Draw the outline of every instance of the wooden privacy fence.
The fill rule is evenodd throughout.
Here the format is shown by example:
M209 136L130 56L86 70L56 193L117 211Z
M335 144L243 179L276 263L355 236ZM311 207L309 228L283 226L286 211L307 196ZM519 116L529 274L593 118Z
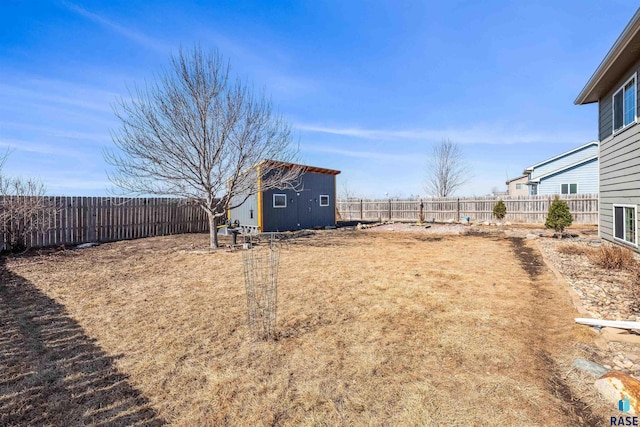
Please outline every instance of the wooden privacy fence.
M208 216L199 206L186 203L184 199L168 198L129 198L107 197L68 197L44 196L40 227L24 236L26 247L42 247L58 245L74 245L90 242L103 242L183 233L209 232ZM20 206L20 196L0 197L0 208L12 205ZM2 234L0 242L0 250L9 249L8 234L6 230L7 224L0 224Z
M422 202L425 219L434 219L438 221L457 220L462 217L470 217L470 221L495 221L493 214L493 208L498 200L503 200L507 209L507 214L504 221L523 223L544 223L553 196L524 196L499 198L494 196L478 197L454 198L435 198L419 200L375 200L359 199L337 200L337 210L342 220L364 220L377 221L381 220L418 221L420 212L420 205ZM574 223L581 224L598 224L598 194L579 194L577 195L560 195L561 199L566 201L574 218Z

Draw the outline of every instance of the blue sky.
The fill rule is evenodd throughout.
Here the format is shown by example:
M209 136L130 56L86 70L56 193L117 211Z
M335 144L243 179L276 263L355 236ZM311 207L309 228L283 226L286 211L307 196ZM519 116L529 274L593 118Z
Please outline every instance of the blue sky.
M245 1L39 1L3 0L0 6L0 146L14 150L6 167L7 174L40 177L53 195L104 195L109 185L102 150L112 146L110 131L118 126L111 107L119 95L125 95L128 86L149 80L168 63L169 54L198 43L205 48L216 48L231 61L234 72L266 91L294 129L304 163L341 170L339 190L345 182L351 192L363 197L424 195L425 166L432 147L444 137L460 144L474 178L459 191L459 195L483 195L521 173L525 167L597 138L597 105L573 106L573 101L637 8L627 0L521 1Z

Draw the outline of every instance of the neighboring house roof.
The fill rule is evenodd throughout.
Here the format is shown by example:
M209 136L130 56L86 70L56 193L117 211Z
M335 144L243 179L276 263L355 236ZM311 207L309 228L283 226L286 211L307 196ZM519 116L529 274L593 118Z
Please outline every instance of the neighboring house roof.
M510 182L516 181L527 177L527 175L523 175L521 176L520 176L516 178L510 179L512 180L507 180L506 183L508 186Z
M640 56L640 9L638 9L632 18L591 77L574 102L574 104L586 104L596 102L617 82L631 65L637 61Z
M588 143L553 157L528 167L523 171L523 174L528 175L532 172L535 168L551 162L581 150L593 145L597 146L599 143L596 141L592 141Z
M534 183L539 183L541 179L543 179L556 174L560 173L564 171L581 165L592 161L598 159L598 155L596 155L588 158L582 159L574 163L570 164L549 172L533 179L529 182Z

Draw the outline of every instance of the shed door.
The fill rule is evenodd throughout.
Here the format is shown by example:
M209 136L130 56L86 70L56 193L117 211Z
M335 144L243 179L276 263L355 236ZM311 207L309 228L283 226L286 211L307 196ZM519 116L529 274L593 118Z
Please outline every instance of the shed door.
M312 211L313 201L310 190L304 190L297 192L297 225L299 229L311 228L313 227L312 218Z

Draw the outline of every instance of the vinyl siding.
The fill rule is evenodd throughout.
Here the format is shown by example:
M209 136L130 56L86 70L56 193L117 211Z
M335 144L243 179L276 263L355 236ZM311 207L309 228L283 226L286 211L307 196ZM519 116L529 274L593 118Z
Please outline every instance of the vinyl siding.
M595 143L570 154L535 167L531 174L531 179L534 180L539 177L585 159L598 155L598 145Z
M640 60L638 60L624 75L617 84L612 87L598 102L598 118L599 122L598 126L599 134L599 140L602 141L611 136L613 131L613 120L612 99L613 95L634 73L638 73L638 79L640 79ZM636 90L638 95L636 101L637 115L640 116L640 85L638 81L636 81Z
M508 192L510 196L525 196L529 194L529 188L527 185L523 185L523 188L519 189L516 188L516 184L526 184L528 181L528 177L526 176L514 181L509 182L508 187Z
M640 204L640 125L633 124L614 136L601 141L600 164L600 197L599 228L601 237L605 240L613 241L613 204L636 205Z
M538 188L538 195L552 195L561 193L561 184L567 184L578 183L577 194L583 194L587 193L591 194L598 193L598 160L597 158L590 161L545 178L541 179Z
M601 141L612 134L612 100L611 96L607 96L599 101L599 140Z

